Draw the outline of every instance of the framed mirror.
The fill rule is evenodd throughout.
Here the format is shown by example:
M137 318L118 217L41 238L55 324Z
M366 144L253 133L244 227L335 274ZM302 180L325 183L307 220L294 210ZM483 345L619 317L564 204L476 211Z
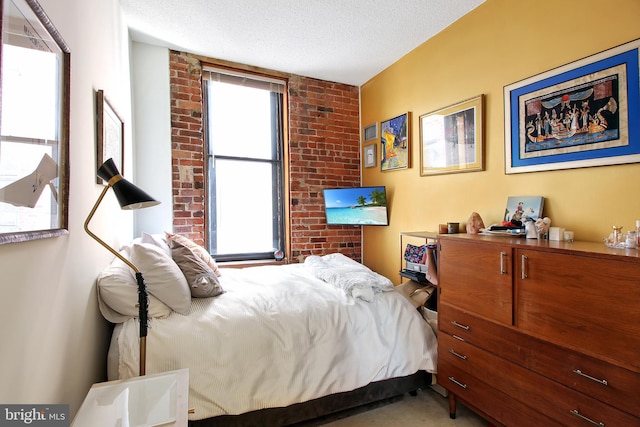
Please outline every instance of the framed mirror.
M34 0L1 0L2 38L0 57L1 112L0 123L0 244L60 236L68 233L69 157L68 153L69 139L70 50L40 5Z

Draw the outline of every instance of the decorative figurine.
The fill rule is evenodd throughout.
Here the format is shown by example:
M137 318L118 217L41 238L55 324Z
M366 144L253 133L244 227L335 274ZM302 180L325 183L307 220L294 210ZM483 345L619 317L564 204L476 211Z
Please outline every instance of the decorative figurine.
M480 216L477 212L473 212L469 218L467 223L466 230L467 234L479 234L480 230L485 228L484 222Z
M538 238L540 238L544 239L548 232L550 227L551 222L550 218L546 217L542 218L538 218L535 223L536 229L538 234Z

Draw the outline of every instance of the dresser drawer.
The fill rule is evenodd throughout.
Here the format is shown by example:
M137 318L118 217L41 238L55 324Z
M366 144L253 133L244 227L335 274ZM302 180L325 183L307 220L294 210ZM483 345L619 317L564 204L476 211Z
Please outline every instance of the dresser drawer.
M540 340L511 328L481 319L445 304L439 306L439 330L474 344L497 355L588 395L634 415L640 416L640 399L638 395L640 388L640 373L626 369L586 355ZM441 355L450 349L439 350Z
M502 329L503 325L499 325L487 321L449 304L441 301L438 307L438 328L439 330L462 338L467 341L473 342L480 346L494 350L492 345L493 337L496 329Z
M455 394L460 393L452 384L463 390L470 378L476 378L518 401L544 414L561 425L581 427L585 427L585 418L609 427L616 426L624 427L640 425L640 418L636 417L576 391L515 364L491 354L475 346L446 334L438 334L439 349L438 377L442 385ZM454 368L460 377L453 376L457 383L449 378ZM495 415L487 410L490 417Z
M512 331L511 327L482 318L463 310L445 303L440 303L438 309L438 329L461 340L472 343L495 354L501 355L511 353L514 347L517 348L517 344L510 340L506 340L502 338L503 331Z
M475 407L481 410L504 426L513 427L550 427L561 425L532 408L514 399L455 366L445 361L439 364L438 383L464 402L470 402Z

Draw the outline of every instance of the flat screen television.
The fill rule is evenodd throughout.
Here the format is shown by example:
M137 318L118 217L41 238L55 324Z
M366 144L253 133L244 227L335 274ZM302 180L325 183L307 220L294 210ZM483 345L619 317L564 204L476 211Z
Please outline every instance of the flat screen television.
M367 225L388 226L388 214L386 194L386 190L384 186L369 186L367 187L343 188L323 189L326 219L328 225Z

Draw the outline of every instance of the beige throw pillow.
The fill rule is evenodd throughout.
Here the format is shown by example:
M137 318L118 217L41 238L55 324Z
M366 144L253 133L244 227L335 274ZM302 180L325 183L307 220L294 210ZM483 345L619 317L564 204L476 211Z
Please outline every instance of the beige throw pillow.
M172 257L184 274L191 291L191 296L195 298L201 298L214 297L224 293L224 291L214 271L197 255L193 249L183 245L174 240L172 250Z
M208 251L190 239L184 236L172 233L165 232L166 237L170 247L173 248L173 244L177 242L190 249L203 261L212 269L216 276L220 277L221 274L215 261L208 252Z

